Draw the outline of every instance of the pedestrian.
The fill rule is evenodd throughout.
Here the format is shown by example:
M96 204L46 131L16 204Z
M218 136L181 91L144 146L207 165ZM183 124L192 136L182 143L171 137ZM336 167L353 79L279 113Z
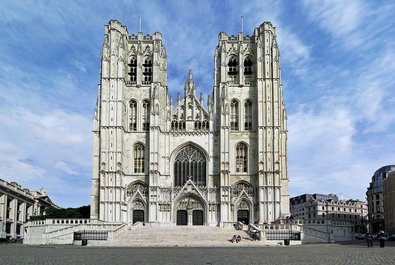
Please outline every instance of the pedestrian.
M231 240L232 244L233 243L235 242L237 238L236 239L236 235L233 235L232 239Z
M383 232L385 231L380 231L379 236L378 234L378 239L380 243L380 248L384 248L385 242L386 239L387 241L387 237L386 233Z
M367 233L365 237L367 244L368 249L369 247L371 248L373 244L373 236L371 234Z

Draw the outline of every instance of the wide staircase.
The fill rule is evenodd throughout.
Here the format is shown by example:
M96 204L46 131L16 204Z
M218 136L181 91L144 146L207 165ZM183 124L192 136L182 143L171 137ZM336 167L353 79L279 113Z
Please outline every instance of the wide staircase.
M134 247L145 246L155 246L159 247L163 246L193 247L216 246L220 247L227 246L258 246L271 245L271 241L253 241L246 231L241 230L237 230L233 227L216 227L196 226L190 227L186 226L164 227L139 226L137 227L132 226L130 227L125 227L121 233L105 242L89 242L89 245L100 245L123 246ZM230 241L233 235L240 235L242 239L239 243L233 243Z

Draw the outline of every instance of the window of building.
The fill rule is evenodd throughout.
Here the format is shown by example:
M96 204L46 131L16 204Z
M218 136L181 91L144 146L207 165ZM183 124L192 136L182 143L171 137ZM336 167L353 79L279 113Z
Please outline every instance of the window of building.
M130 60L129 65L128 63L129 69L128 75L130 76L130 80L133 84L133 82L136 82L137 78L136 78L137 76L137 61L136 57L133 56Z
M143 144L137 143L134 147L134 173L143 173L145 172L144 165L145 149Z
M174 174L175 178L174 183L175 186L180 186L184 185L187 180L190 179L198 186L206 186L206 161L205 157L202 152L193 146L186 146L178 153L175 159L174 168Z
M150 113L149 109L150 105L148 100L144 100L143 103L143 109L142 122L142 126L144 131L148 131L149 129L150 124L149 123Z
M136 131L137 129L137 102L135 100L131 100L130 103L130 122L129 129L132 131Z
M250 58L248 56L244 61L244 75L252 75L253 72L252 67L253 64Z
M247 145L243 143L240 143L236 145L236 172L241 173L245 173L247 172L248 158L248 150Z
M252 130L252 104L251 100L247 99L245 103L245 125L244 123L245 130Z
M237 56L231 56L230 60L229 58L228 67L228 73L230 76L234 76L237 75L238 71L238 63L236 57Z
M152 62L151 58L147 57L144 59L143 68L143 84L150 84L152 81Z
M238 113L239 113L238 101L236 100L232 100L231 103L230 120L230 124L231 130L237 130L239 129L238 122L239 117Z

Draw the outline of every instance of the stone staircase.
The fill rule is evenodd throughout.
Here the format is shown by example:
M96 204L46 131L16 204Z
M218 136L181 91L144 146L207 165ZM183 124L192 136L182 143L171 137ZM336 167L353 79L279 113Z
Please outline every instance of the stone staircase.
M129 230L125 230L117 236L105 242L91 241L87 245L115 246L142 247L156 246L157 247L209 247L216 246L220 247L229 246L249 246L247 247L257 246L276 245L278 242L262 241L253 241L245 231L240 231L236 230L232 227L216 227L196 226L190 227L186 226L160 227L141 226L139 227L133 227ZM242 240L238 243L231 243L230 240L234 234L241 236Z

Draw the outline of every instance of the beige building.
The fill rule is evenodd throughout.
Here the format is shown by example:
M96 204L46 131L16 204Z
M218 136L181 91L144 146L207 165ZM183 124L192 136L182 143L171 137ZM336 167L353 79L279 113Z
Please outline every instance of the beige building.
M134 223L139 221L154 225L198 225L215 226L238 221L249 222L270 222L289 214L287 159L287 120L280 73L280 58L275 27L267 21L254 29L253 35L229 35L223 32L219 34L217 47L213 47L214 57L214 80L212 92L205 103L202 95L197 96L197 89L191 70L185 69L186 77L184 94L173 101L168 93L167 80L167 55L161 33L146 36L142 33L130 34L125 26L112 19L106 27L101 57L101 66L97 105L94 117L93 135L94 141L91 210L91 218L107 222Z
M335 222L347 222L353 225L356 232L367 232L359 230L365 230L367 223L367 218L368 212L367 203L357 200L339 200L336 194L304 194L299 196L290 198L290 210L293 219L304 219L306 224L324 223L323 220L329 220Z
M385 213L385 230L390 234L394 234L395 232L395 171L391 171L388 175L386 179L384 179L383 184L383 197Z
M51 201L44 190L34 191L24 188L15 182L7 182L1 179L0 180L0 238L10 238L8 237L18 238L23 237L23 224L28 220L30 216L38 216L43 214L47 206L55 206Z

